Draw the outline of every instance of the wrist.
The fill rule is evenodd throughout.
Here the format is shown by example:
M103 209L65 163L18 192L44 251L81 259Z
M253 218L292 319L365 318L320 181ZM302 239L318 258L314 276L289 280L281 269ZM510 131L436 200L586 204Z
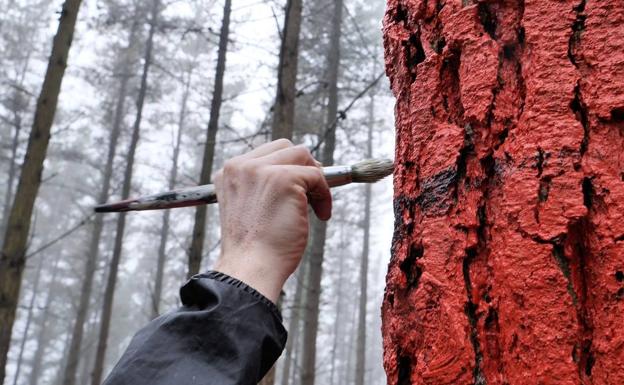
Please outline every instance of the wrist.
M254 263L249 261L249 259L236 258L232 258L222 255L215 264L213 270L226 274L243 282L257 291L275 304L278 302L282 288L286 280L277 272L269 266L258 266Z

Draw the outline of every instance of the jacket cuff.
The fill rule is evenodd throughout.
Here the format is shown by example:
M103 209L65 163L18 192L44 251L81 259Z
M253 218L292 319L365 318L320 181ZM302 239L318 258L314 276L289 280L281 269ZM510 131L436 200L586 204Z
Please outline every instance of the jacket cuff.
M250 295L263 304L282 322L283 321L281 312L275 303L274 303L258 291L247 284L239 280L224 273L216 271L207 271L206 273L198 274L192 277L180 290L180 295L182 303L186 306L194 306L205 307L210 300L209 298L205 298L201 295L204 291L197 291L197 281L204 279L209 279L228 284Z

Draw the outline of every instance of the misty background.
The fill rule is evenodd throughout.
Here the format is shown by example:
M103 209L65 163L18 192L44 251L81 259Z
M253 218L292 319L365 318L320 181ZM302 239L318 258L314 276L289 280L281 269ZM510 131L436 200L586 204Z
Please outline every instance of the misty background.
M111 145L111 128L118 119L119 132L111 165L109 201L120 199L139 102L144 97L130 192L130 197L167 191L172 181L175 188L199 184L216 79L215 71L225 0L161 0L154 9L155 0L84 0L81 6L31 224L17 315L12 331L4 385L67 384L68 367L84 283L87 259L97 225L92 209L99 201ZM282 308L285 326L289 329L291 345L278 362L271 383L285 385L304 384L302 356L315 355L315 384L358 384L357 337L364 243L369 244L365 319L364 376L365 384L384 384L380 310L393 226L392 185L390 178L371 187L369 221L365 221L366 187L357 184L333 190L334 210L324 243L320 287L314 287L301 269L285 286ZM393 100L385 77L381 31L384 0L303 0L292 142L306 144L320 160L330 124L326 115L331 98L328 63L336 4L343 9L339 37L338 110L335 121L335 163L347 164L366 159L369 145L375 158L394 158ZM222 99L215 143L213 171L219 169L224 161L270 140L287 0L233 0ZM189 253L196 216L195 208L171 210L167 221L162 211L127 214L104 358L101 363L105 377L136 332L154 316L179 307L178 289L187 278ZM0 139L0 233L4 236L39 95L63 1L39 0L0 0ZM75 384L91 384L102 336L101 321L119 217L118 213L101 216L101 236L95 244L92 289L88 296L72 377ZM200 271L209 269L219 253L219 222L216 207L208 207ZM311 346L301 338L309 324L306 317L315 312L318 317L316 343ZM155 287L159 255L164 251L162 289ZM309 292L320 292L318 309L309 310ZM144 56L151 29L152 57ZM370 228L370 239L366 242L364 228ZM141 93L142 74L147 82Z

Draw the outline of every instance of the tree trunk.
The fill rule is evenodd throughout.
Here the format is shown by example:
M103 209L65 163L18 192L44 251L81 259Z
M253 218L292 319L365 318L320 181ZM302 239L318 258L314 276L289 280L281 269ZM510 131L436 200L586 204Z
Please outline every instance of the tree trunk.
M624 208L623 166L619 155L623 153L624 87L624 3L606 0L542 2L480 2L476 4L447 3L440 7L418 7L415 2L389 0L385 22L386 64L397 103L397 140L395 182L396 226L383 309L385 364L389 385L406 384L624 384L624 329L618 316L624 312L624 222L620 219Z
M336 290L336 295L337 299L336 302L335 315L332 346L331 351L331 358L330 379L329 384L334 385L336 381L334 381L337 369L337 353L339 346L339 342L342 322L343 296L343 290L344 268L345 258L339 258L338 277L338 282ZM341 231L341 238L340 249L345 249L346 245L344 241L345 236L343 231Z
M105 291L97 350L92 379L92 385L98 385L102 382L111 317L118 271L121 255L125 227L126 213L121 213L117 220L116 233ZM157 26L160 4L160 0L153 0L152 5L149 32L146 44L143 69L137 101L137 110L130 144L126 160L126 166L123 183L121 200L129 199L131 187L134 161L139 138L144 104L147 91L149 70L152 62L153 41Z
M281 138L292 139L294 126L297 72L298 62L300 34L302 17L302 0L288 0L285 9L285 15L284 28L282 34L282 41L279 58L277 90L272 123L272 139L275 140Z
M220 33L217 64L216 69L215 80L209 121L207 129L207 136L205 144L200 179L200 185L206 184L210 183L215 152L216 137L219 126L219 119L223 96L224 77L226 66L226 60L230 25L231 7L231 0L225 0L223 12L223 19ZM202 257L206 228L207 206L198 206L195 213L195 220L191 244L189 252L188 273L187 271L188 278L199 273Z
M41 92L38 100L34 119L18 185L10 212L0 258L0 384L4 381L7 356L11 340L11 333L14 322L25 261L26 249L33 209L40 184L46 154L62 81L67 64L68 57L81 0L66 0L63 5L58 28L53 44L52 51Z
M39 379L42 370L46 347L48 343L48 334L47 325L51 312L51 306L52 302L55 297L54 288L58 272L58 265L60 261L60 257L57 257L54 263L50 283L47 289L47 296L37 337L37 347L33 356L32 366L29 377L29 385L36 385L39 383Z
M152 318L156 318L160 313L160 302L161 302L167 244L168 240L170 223L170 210L165 210L163 214L163 219L161 231L158 255L157 268L154 286L154 291L152 297ZM181 103L181 107L178 122L178 129L173 154L168 186L169 190L173 190L176 184L178 173L178 167L182 136L185 126L185 121L187 113L187 107L190 91L192 72L190 68L187 74Z
M26 322L22 336L21 342L16 365L16 371L14 377L13 385L17 385L19 378L21 370L25 348L32 321L33 314L39 286L40 282L44 259L45 258L41 257L36 269L35 280L33 286L33 290L30 299L27 314Z
M305 259L300 265L295 293L293 300L293 308L291 312L288 327L288 337L285 348L284 359L284 363L281 381L282 385L290 385L290 376L292 364L295 360L294 353L299 338L301 317L303 312L302 305L304 294L308 265Z
M372 187L369 183L364 186L365 193L363 228L363 245L362 254L360 262L360 292L357 331L356 360L355 385L364 385L366 366L366 332L367 328L366 321L368 297L367 298L368 286L368 276L370 233ZM375 124L375 93L372 91L369 109L369 118L368 127L367 150L366 156L369 160L373 158L373 132Z
M17 162L17 153L19 145L19 138L22 127L21 115L17 108L14 111L14 117L13 121L14 129L14 134L11 145L11 157L9 163L9 170L2 215L2 222L0 228L0 234L5 234L9 213L13 197L13 188L18 169ZM15 91L16 99L18 96L18 91Z
M302 0L288 0L285 7L285 13L284 28L282 32L282 41L280 50L278 70L278 82L274 107L271 132L273 140L283 138L292 140L294 128L297 70L302 13ZM275 364L259 384L262 385L271 385L275 383L276 369ZM290 371L290 361L286 364Z
M66 365L64 369L63 385L74 385L76 380L76 374L81 355L81 348L84 332L84 326L87 318L91 297L93 282L98 260L100 242L104 225L104 215L96 215L94 222L86 258L78 308L72 331ZM97 198L99 202L107 202L109 197L115 156L123 119L125 115L125 103L128 91L130 61L128 57L134 42L138 23L135 22L132 27L127 48L125 54L125 59L120 62L119 67L121 75L112 128L109 137L109 141L107 159L102 178L102 187Z
M319 304L320 300L322 269L327 227L327 223L313 217L311 228L311 242L308 250L309 256L309 272L306 305L305 309L302 354L302 385L314 385L315 379L316 351L316 341L318 330ZM324 166L332 166L334 162L334 154L336 138L336 118L338 114L338 81L340 62L340 45L342 21L343 0L334 0L334 10L332 19L331 38L328 56L328 99L326 125L327 132L321 132L319 138L324 141L321 159Z

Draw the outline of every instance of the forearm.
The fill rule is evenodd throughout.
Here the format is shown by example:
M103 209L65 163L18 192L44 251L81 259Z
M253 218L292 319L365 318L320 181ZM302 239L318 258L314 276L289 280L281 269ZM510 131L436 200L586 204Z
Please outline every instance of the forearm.
M109 385L141 384L160 385L211 384L228 385L257 384L281 354L286 340L286 333L278 310L274 304L255 290L242 282L218 272L211 272L192 278L180 291L184 306L177 311L158 317L136 335L122 358L104 384Z

